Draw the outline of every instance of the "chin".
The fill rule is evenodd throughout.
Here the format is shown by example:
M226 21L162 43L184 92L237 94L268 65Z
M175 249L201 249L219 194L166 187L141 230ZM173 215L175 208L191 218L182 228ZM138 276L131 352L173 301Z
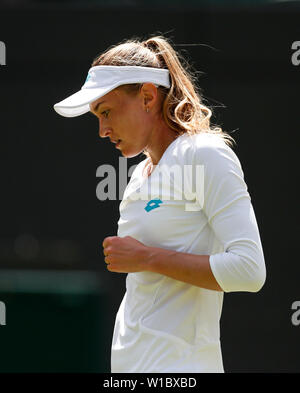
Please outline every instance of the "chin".
M137 156L144 151L143 150L143 149L139 151L131 151L121 150L121 153L123 157L128 158L132 158Z

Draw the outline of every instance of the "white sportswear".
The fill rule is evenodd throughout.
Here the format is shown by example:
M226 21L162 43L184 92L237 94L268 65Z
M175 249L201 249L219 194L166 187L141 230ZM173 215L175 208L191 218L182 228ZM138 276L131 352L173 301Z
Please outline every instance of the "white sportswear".
M181 135L169 145L149 178L142 174L147 159L137 165L125 190L120 207L120 218L118 224L118 237L131 236L146 245L187 253L210 256L209 260L212 271L218 283L224 292L241 291L258 292L264 283L266 274L263 251L255 215L239 159L230 147L217 135L202 133L191 135ZM224 372L221 352L219 324L222 310L223 292L200 288L156 273L140 272L127 274L126 291L116 317L112 346L111 369L113 373L135 372L139 373L210 372ZM174 168L189 168L183 181L175 173Z

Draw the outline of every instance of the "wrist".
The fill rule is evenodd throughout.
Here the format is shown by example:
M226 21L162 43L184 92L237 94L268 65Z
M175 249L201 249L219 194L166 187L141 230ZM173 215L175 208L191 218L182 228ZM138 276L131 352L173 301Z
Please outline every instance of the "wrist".
M144 251L142 257L143 271L152 271L152 268L153 262L155 258L156 253L156 249L154 247L146 246L145 245Z
M170 254L174 254L174 251L172 250L163 249L155 247L147 247L144 260L145 262L144 266L144 270L149 272L160 273L160 266L163 261L167 260L167 259Z

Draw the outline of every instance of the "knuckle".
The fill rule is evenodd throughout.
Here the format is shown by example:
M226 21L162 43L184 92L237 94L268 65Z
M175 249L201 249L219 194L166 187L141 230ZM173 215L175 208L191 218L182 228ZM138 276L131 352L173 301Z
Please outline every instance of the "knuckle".
M117 237L113 237L111 240L111 244L114 245L118 243L119 238Z
M103 251L106 256L111 250L111 248L109 247L105 247Z
M105 247L110 244L113 238L114 237L110 236L105 238L104 239L102 243L102 246Z

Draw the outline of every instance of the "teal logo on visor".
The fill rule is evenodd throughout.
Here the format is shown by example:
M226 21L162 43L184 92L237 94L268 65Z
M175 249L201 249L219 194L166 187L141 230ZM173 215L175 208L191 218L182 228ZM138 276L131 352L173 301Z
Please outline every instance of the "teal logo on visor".
M85 81L85 83L89 81L88 80L92 77L91 76L89 73Z

